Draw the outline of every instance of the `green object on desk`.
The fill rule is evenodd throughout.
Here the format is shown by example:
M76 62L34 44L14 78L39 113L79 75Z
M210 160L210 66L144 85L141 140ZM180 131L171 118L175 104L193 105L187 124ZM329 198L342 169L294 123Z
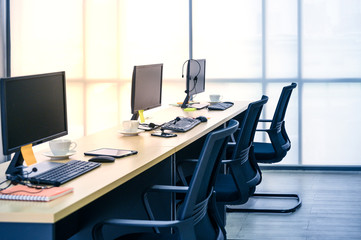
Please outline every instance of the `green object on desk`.
M184 108L184 111L195 111L197 109L195 108Z

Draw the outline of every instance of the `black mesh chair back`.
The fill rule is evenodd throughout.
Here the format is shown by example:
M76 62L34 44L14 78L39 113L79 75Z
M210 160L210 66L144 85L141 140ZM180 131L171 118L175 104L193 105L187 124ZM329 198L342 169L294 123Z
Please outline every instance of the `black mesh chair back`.
M219 171L222 157L226 148L226 145L229 139L228 137L238 129L239 124L237 120L232 120L228 123L228 127L225 129L218 130L209 134L206 139L196 166L189 185L189 189L186 195L183 203L180 208L178 216L179 220L185 220L193 217L193 225L196 226L195 233L198 239L211 239L213 229L210 229L204 226L209 225L208 221L212 221L212 225L217 225L215 219L207 220L206 211L212 209L210 213L213 216L215 210L212 205L207 207L207 205L214 189L215 177ZM217 231L219 235L221 229L217 226L218 230ZM202 223L200 223L201 218L203 221L203 227L201 227Z
M260 183L261 179L261 172L258 165L253 158L253 141L258 123L264 104L266 104L268 100L268 96L262 96L262 99L256 102L250 103L238 130L235 135L235 144L231 160L227 162L227 166L234 177L236 184L240 186L245 183L244 180L247 179L247 187L253 188Z
M185 194L184 200L177 210L177 216L176 220L163 221L159 220L142 220L120 219L111 219L103 221L95 225L93 229L93 239L103 239L102 231L103 225L124 226L132 226L156 228L154 233L151 232L128 234L117 239L168 239L191 240L207 240L211 239L218 240L225 239L224 233L216 220L214 215L215 205L209 204L213 198L215 177L219 169L223 152L228 141L228 137L238 129L239 123L235 120L231 120L226 128L214 131L208 134L203 146L192 177L189 186L165 186L155 185L149 190L155 192L172 192ZM174 231L158 231L158 228L172 228Z
M221 161L226 167L226 171L222 171L217 177L216 185L216 197L218 205L218 211L224 224L225 220L225 216L222 217L222 213L224 212L224 206L231 204L242 204L247 202L250 196L254 193L256 185L258 185L261 181L261 172L256 161L253 158L253 140L260 115L264 105L268 100L268 96L262 96L262 99L258 101L250 103L242 118L243 118L239 128L235 134L235 144L230 143L227 147L228 154L226 155L231 158Z
M290 85L286 86L283 88L277 105L272 120L265 120L261 119L260 122L271 122L269 129L260 129L256 131L263 131L267 133L269 137L271 143L263 142L262 143L258 142L255 143L255 157L258 163L275 163L280 161L284 158L291 147L291 142L286 131L285 126L285 120L284 120L287 108L293 89L295 89L297 85L295 82Z
M259 122L263 122L270 123L270 127L265 129L257 129L257 131L266 132L271 142L253 142L254 150L253 159L259 163L276 163L281 161L287 154L291 147L291 142L287 134L285 127L285 116L287 108L293 89L296 89L297 83L293 83L283 88L272 120L260 119ZM294 193L261 193L257 192L252 195L255 197L262 198L266 200L290 200L295 201L295 204L287 208L243 208L235 208L231 211L246 212L258 212L281 213L287 213L296 211L301 206L302 202L300 196Z
M297 88L297 84L295 83L290 84L290 85L283 87L279 100L276 107L274 115L272 119L271 128L274 128L280 122L284 121L285 116L288 105L293 89Z

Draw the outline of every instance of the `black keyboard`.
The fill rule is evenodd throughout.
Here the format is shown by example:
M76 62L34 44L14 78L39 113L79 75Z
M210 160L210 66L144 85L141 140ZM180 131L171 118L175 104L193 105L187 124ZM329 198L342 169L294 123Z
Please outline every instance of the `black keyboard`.
M234 103L230 102L218 102L220 103L216 103L208 106L208 109L211 110L225 110L234 105Z
M193 128L202 122L198 119L183 117L177 117L176 119L168 122L162 125L162 129L175 131L176 132L185 132Z
M100 166L101 163L76 160L72 160L68 162L40 174L30 178L30 182L34 184L42 184L58 186L75 178L79 176Z

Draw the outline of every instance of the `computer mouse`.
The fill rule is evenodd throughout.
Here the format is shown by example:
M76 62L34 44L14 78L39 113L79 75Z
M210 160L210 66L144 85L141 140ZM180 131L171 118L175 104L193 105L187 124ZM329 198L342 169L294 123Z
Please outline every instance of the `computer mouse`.
M202 122L206 122L209 120L207 118L203 116L198 116L200 117L195 118L201 121Z
M116 161L115 160L115 158L110 156L95 156L88 160L90 162L108 163Z

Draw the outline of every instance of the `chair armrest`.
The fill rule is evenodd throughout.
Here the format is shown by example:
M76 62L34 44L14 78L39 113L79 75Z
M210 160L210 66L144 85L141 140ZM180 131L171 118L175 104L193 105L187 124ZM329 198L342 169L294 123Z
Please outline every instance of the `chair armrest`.
M270 131L270 129L255 129L257 130L255 131L266 132Z
M259 119L259 122L272 122L272 120L268 119Z
M148 191L146 192L163 192L180 193L185 193L187 192L189 187L187 186L178 186L160 185L154 185L146 190Z
M159 192L178 193L187 193L189 187L187 186L179 186L161 185L153 185L144 192L143 197L143 204L146 211L149 219L151 220L155 220L155 216L154 215L150 204L148 198L148 194L151 192ZM156 233L158 230L159 229L155 229Z
M262 123L260 122L265 123L271 123L272 121L273 120L265 119L261 119L257 122ZM266 132L270 130L269 128L264 129L260 128L257 128L256 131Z
M184 159L180 160L176 163L178 163L179 166L179 164L188 163L197 163L198 161L198 159Z
M224 159L226 160L222 160L221 163L222 164L226 165L234 161L232 160Z
M179 161L178 161L176 168L177 173L180 180L184 186L188 186L188 181L187 183L186 177L183 170L183 166L186 164L193 164L195 165L198 161L198 159L183 159Z
M177 220L170 221L164 220L144 220L124 219L109 219L98 223L93 227L92 232L92 236L94 240L104 240L103 234L102 233L102 229L104 225L120 226L135 227L142 227L161 228L172 228L170 227L177 228L182 228L185 224L189 223L183 223Z
M228 142L226 147L235 147L236 146L236 142Z
M125 226L144 227L173 227L180 223L179 222L178 220L171 220L173 221L165 220L144 220L126 219L109 219L102 222L103 225L114 225Z

